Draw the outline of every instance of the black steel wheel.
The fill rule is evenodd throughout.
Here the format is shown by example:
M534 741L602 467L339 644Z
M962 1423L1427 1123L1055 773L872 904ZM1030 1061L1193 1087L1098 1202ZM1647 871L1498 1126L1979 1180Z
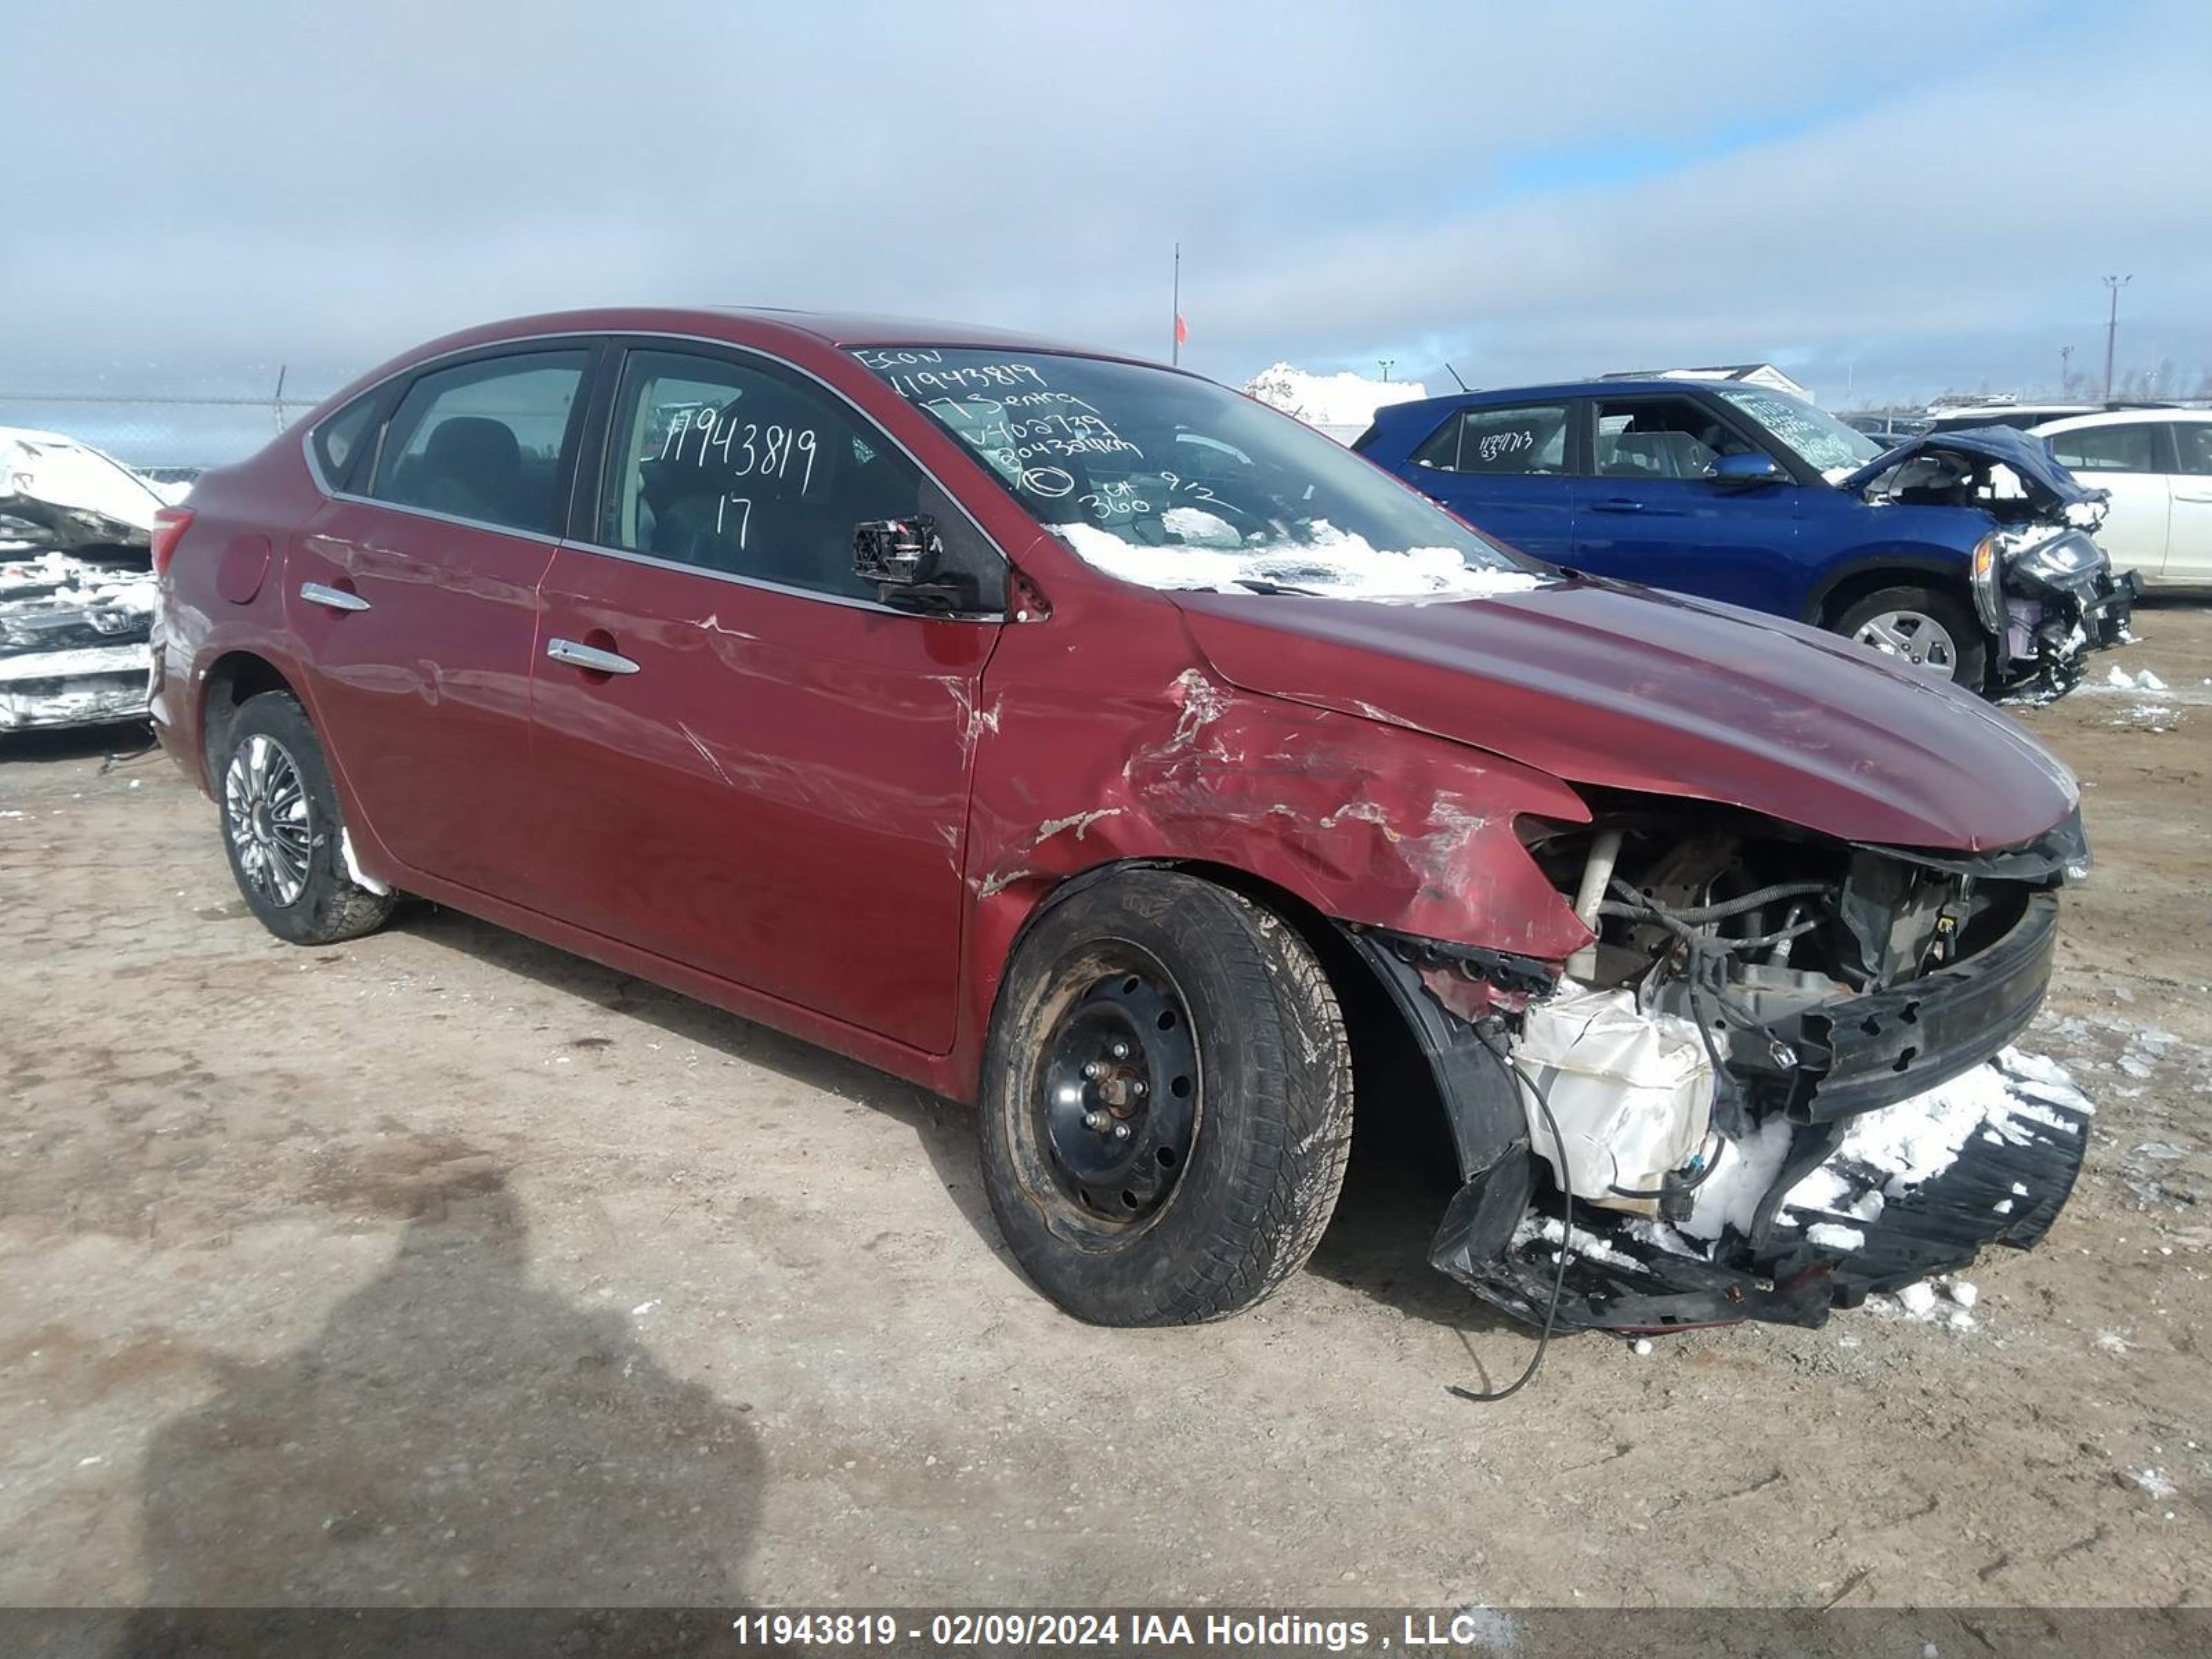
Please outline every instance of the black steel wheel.
M993 1211L1024 1272L1066 1310L1097 1324L1157 1325L1219 1318L1259 1302L1304 1264L1332 1213L1350 1146L1351 1060L1337 999L1311 949L1280 917L1241 896L1181 872L1139 867L1089 881L1052 903L1022 939L1002 981L986 1055L978 1115L981 1160Z
M1064 1193L1103 1221L1142 1224L1169 1202L1192 1150L1200 1109L1199 1059L1188 1012L1171 980L1158 963L1122 945L1068 977L1073 994L1043 1040L1044 1054L1032 1092L1037 1131Z

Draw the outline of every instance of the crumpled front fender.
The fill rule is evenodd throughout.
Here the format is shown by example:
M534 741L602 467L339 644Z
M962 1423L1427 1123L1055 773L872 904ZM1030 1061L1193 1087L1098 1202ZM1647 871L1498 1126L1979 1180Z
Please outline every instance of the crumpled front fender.
M1571 787L1533 769L1421 732L1232 688L1210 672L1178 629L1158 627L1149 645L1127 653L1107 684L1046 649L1045 629L1008 629L969 721L978 745L963 872L974 900L976 957L992 986L1024 917L1063 880L1100 865L1127 860L1184 860L1226 866L1279 888L1335 920L1554 963L1585 944L1590 935L1525 851L1514 826L1524 816L1582 823L1589 811Z

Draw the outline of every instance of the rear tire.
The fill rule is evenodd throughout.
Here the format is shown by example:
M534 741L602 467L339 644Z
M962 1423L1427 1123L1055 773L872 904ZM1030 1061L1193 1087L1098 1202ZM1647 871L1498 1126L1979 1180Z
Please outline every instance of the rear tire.
M1110 877L1056 902L1021 942L1001 988L985 1058L979 1116L981 1163L991 1206L1018 1263L1044 1293L1076 1317L1106 1326L1155 1326L1207 1321L1242 1311L1263 1299L1306 1262L1333 1212L1349 1154L1352 1105L1350 1052L1339 1003L1314 952L1278 915L1225 889L1179 872L1149 868Z
M327 764L306 711L289 693L271 691L247 699L230 720L215 780L227 854L242 896L264 927L280 939L302 945L325 945L360 937L383 925L397 905L396 895L375 893L352 878L343 849L344 827Z
M1911 661L1911 651L1932 646L1949 661L1940 665L1954 682L1978 693L1984 688L1988 674L1989 637L1966 605L1947 592L1921 586L1901 586L1878 590L1857 600L1834 620L1832 630L1856 642ZM1932 673L1939 672L1937 661L1918 664Z

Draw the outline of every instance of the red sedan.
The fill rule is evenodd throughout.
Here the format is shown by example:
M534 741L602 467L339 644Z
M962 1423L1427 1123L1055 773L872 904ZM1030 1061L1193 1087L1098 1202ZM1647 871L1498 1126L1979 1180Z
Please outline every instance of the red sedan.
M1831 1307L2043 1234L2072 1185L2087 1104L2010 1052L2049 978L2059 885L2087 866L2074 780L2033 738L1975 698L1793 623L1553 570L1494 545L1327 438L1198 377L1122 357L986 330L770 313L614 309L526 319L441 339L375 371L163 517L153 714L167 750L215 798L239 888L267 927L306 946L361 935L420 895L616 966L975 1103L990 1198L1018 1259L1047 1293L1084 1318L1130 1325L1204 1320L1248 1307L1300 1267L1331 1215L1358 1113L1443 1112L1460 1162L1436 1261L1503 1307L1559 1324L1652 1328L1748 1316L1817 1322ZM1969 1121L1943 1158L1875 1131L1899 1115Z

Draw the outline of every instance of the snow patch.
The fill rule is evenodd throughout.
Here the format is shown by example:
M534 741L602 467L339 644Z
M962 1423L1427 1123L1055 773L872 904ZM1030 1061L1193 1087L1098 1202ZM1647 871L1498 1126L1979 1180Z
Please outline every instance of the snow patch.
M1680 1223L1680 1231L1692 1237L1710 1241L1718 1239L1727 1228L1748 1236L1753 1228L1758 1204L1778 1179L1793 1139L1792 1126L1778 1116L1759 1126L1740 1141L1724 1143L1714 1171L1697 1189L1691 1214Z
M1442 546L1384 550L1323 520L1315 520L1304 541L1186 542L1156 546L1133 543L1095 526L1073 522L1048 526L1088 563L1112 576L1161 591L1249 592L1247 583L1282 587L1328 598L1370 600L1473 598L1529 591L1542 585L1545 578L1518 569L1468 566L1457 550Z

